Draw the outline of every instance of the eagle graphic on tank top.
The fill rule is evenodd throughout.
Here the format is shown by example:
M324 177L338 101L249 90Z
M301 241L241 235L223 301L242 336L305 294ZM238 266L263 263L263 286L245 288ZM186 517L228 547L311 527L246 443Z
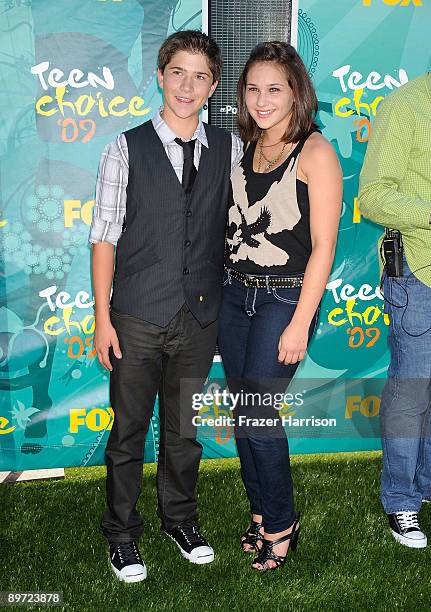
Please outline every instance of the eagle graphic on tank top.
M263 199L250 206L246 190L246 180L242 166L238 165L232 175L231 179L234 205L229 210L229 230L227 239L232 263L245 260L249 260L260 266L269 266L286 265L290 257L288 252L270 242L269 237L285 230L291 230L297 225L301 218L301 213L298 206L296 188L298 156L293 156L290 161L279 182L273 182Z

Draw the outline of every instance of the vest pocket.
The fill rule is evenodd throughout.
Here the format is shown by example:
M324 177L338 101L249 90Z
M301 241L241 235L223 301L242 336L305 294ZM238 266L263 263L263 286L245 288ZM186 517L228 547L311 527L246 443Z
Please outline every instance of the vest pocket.
M206 262L210 265L212 269L216 270L219 274L222 274L224 270L224 265L223 267L224 262L223 258L219 258L217 262L211 259L207 259Z
M116 268L116 277L125 277L150 267L161 261L161 259L152 249L145 249L129 257Z
M224 269L223 268L223 262L220 264L210 260L206 260L205 273L206 278L209 283L213 283L220 284L222 287Z

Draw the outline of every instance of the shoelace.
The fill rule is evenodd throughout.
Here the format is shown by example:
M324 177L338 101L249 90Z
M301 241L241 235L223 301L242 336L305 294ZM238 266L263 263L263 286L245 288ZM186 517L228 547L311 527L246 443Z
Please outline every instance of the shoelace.
M196 545L194 544L200 545L207 546L208 544L200 533L195 525L185 525L177 528L182 533L189 545Z
M139 552L136 546L135 542L129 542L125 543L122 543L117 546L117 549L121 562L127 564L142 564L142 560L140 556Z
M410 511L406 512L399 512L395 513L400 526L402 530L406 530L410 528L415 528L420 529L418 518L418 514L415 512Z

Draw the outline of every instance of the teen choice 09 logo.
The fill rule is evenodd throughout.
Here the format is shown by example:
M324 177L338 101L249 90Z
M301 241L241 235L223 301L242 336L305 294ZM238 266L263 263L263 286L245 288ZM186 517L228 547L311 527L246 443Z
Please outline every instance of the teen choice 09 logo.
M360 371L371 363L376 363L385 351L387 346L386 337L389 324L389 317L384 310L384 297L379 286L374 286L369 283L364 283L356 286L338 274L331 278L327 284L321 311L320 321L317 333L318 341L310 344L309 351L311 358L321 366L348 371L352 373Z

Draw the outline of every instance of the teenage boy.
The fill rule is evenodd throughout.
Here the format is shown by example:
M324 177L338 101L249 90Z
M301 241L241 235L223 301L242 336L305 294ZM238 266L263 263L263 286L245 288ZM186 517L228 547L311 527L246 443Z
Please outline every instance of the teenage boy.
M158 511L162 529L178 546L183 556L194 564L210 563L214 558L214 551L199 530L195 490L202 447L196 440L196 431L192 424L192 394L201 392L212 362L217 336L217 319L221 295L225 230L231 169L237 164L242 151L242 143L237 137L200 121L199 112L217 87L221 71L221 53L215 41L197 30L174 33L163 43L158 56L158 81L163 92L164 106L153 119L120 135L104 151L100 163L90 240L93 244L92 269L96 319L95 347L101 364L110 371L110 398L115 418L106 449L107 481L107 507L100 526L110 545L111 568L118 578L127 582L138 582L146 578L146 569L136 544L143 531L143 521L136 507L141 488L144 444L157 392L159 397L160 441L157 475ZM114 275L114 244L116 248Z

